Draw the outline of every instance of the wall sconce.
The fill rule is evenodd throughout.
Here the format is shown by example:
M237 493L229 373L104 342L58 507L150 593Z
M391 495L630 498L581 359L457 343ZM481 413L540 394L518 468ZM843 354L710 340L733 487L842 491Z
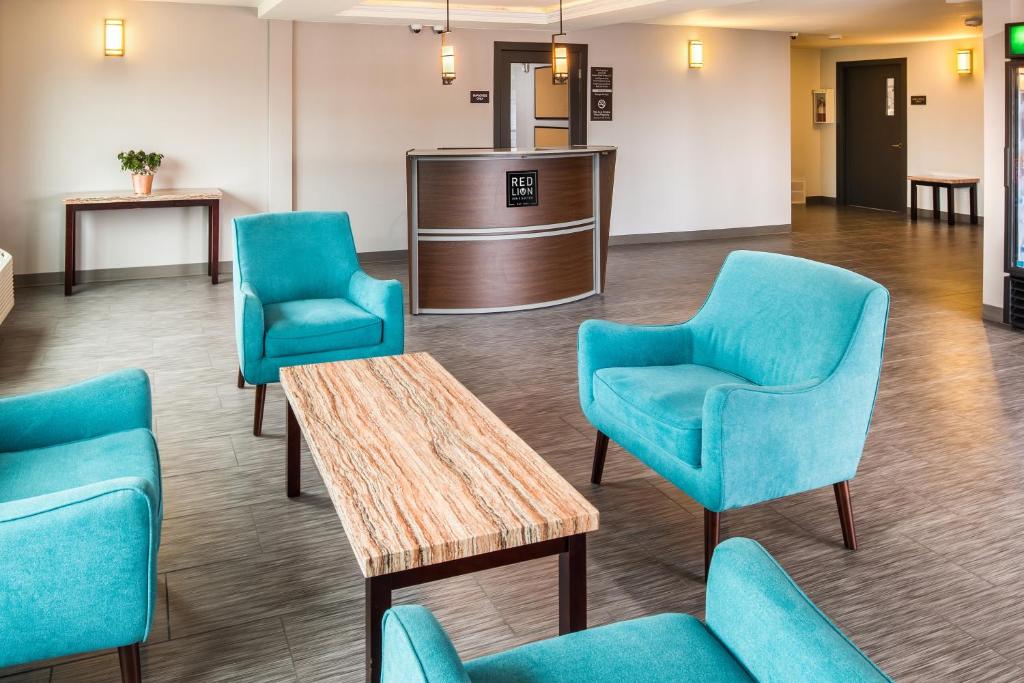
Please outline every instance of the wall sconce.
M973 74L973 50L969 49L961 49L956 51L956 72L959 74Z
M704 53L702 40L690 40L688 44L688 64L690 69L699 69L704 67Z
M123 57L125 54L125 23L123 19L115 19L109 18L105 20L104 45L104 56Z

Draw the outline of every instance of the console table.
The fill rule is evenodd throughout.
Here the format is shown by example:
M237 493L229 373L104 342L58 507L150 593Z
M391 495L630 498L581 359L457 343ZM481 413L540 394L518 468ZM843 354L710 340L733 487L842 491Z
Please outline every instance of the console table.
M91 192L65 195L64 201L66 212L64 291L65 296L70 296L76 283L75 265L77 240L76 222L78 211L107 210L201 206L208 208L208 273L213 285L219 282L219 207L223 193L217 188L197 189L169 189L157 190L149 195L138 195L128 191Z
M917 220L918 186L932 187L933 203L933 220L937 222L940 220L940 189L945 188L947 192L947 220L949 225L955 225L955 204L954 189L962 187L969 187L970 215L971 224L978 224L977 203L977 192L978 178L935 175L929 176L913 175L907 177L911 184L911 208L910 215L912 222Z

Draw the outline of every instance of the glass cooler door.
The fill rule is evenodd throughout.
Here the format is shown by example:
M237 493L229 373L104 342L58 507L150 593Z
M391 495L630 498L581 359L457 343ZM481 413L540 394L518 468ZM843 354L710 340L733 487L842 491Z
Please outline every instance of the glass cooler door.
M1024 152L1024 127L1022 119L1024 112L1024 61L1013 61L1008 64L1007 113L1007 150L1008 158L1006 183L1007 187L1006 243L1007 251L1007 272L1019 277L1024 277L1024 230L1021 229L1024 218Z

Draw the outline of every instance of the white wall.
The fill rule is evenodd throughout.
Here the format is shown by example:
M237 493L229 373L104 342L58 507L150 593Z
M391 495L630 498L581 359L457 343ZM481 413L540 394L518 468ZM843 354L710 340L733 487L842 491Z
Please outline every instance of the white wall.
M121 173L115 155L122 150L139 147L167 154L154 186L221 187L227 194L222 206L222 254L230 254L230 220L233 216L266 209L268 177L267 64L268 25L247 9L113 0L5 0L0 3L0 245L14 254L17 273L55 272L63 269L63 193L130 187L130 178ZM80 215L82 242L79 265L84 269L204 262L206 258L205 213L203 209L164 209L142 211L88 212ZM126 58L102 57L102 19L112 16L126 18Z
M589 143L619 145L612 227L613 235L789 224L789 38L782 33L630 25L570 33L568 40L588 44L590 65L614 67L614 121L589 123ZM438 73L438 38L428 34L413 35L404 27L301 23L295 25L295 197L297 209L347 208L352 214L357 244L362 252L406 248L404 152L412 147L491 146L493 131L492 106L469 104L469 89L492 89L494 40L547 42L547 35L535 32L457 30L451 35L457 57L457 85L442 87ZM691 37L705 40L706 67L701 71L686 68L686 44ZM346 62L354 56L363 58L356 66Z
M821 53L820 49L794 48L791 52L791 117L792 179L805 179L807 196L821 196L822 163L821 130L828 125L814 125L813 120L814 110L811 91L821 88Z
M983 95L984 69L982 61L982 42L977 39L826 49L821 52L821 79L823 88L836 88L836 62L903 57L907 58L907 157L909 174L949 173L982 178L978 192L984 192L983 133ZM834 125L822 127L822 191L827 196L836 196L836 131ZM970 48L976 52L974 75L958 75L955 71L955 49ZM919 207L931 209L931 193L922 191L919 198ZM922 106L909 104L910 95L927 95L927 104Z
M457 30L451 35L459 57L456 85L442 87L438 71L438 38L426 31L414 36L407 28L261 21L251 8L110 0L1 0L0 5L0 246L14 253L18 274L58 272L63 268L63 193L129 187L114 157L119 150L142 147L167 154L155 187L220 186L224 191L221 254L231 256L231 218L268 209L348 209L352 214L360 251L398 250L406 247L404 152L413 147L492 145L492 105L470 104L469 89L492 90L494 40L549 41L544 32ZM617 234L680 231L786 224L789 220L789 40L783 33L625 25L570 34L570 40L590 44L590 65L615 67L614 121L589 123L590 142L620 146L612 230ZM206 256L205 213L200 208L83 213L80 268L95 269L203 262ZM122 59L102 57L102 20L109 15L126 18L128 55ZM706 42L706 67L699 71L686 69L686 41L694 37Z

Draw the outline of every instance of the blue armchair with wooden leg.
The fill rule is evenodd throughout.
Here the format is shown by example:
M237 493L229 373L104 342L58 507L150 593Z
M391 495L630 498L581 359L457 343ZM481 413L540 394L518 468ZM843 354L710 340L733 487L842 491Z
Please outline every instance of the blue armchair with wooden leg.
M235 219L235 267L233 271L236 333L239 362L238 388L247 382L256 386L253 433L260 436L267 383L278 382L281 367L399 354L404 350L404 317L402 289L398 280L376 280L360 269L347 212L293 212L252 215Z
M844 269L785 255L738 251L728 256L702 308L687 323L659 326L636 326L589 320L580 327L578 343L579 395L584 414L598 431L591 481L600 485L608 442L612 439L705 507L705 570L719 538L721 512L833 484L845 545L854 550L857 546L848 482L857 472L878 386L889 303L888 291L876 282Z
M619 622L521 646L463 663L443 628L426 608L416 605L393 607L384 616L382 683L626 683L631 681L685 683L751 683L756 682L885 683L891 680L824 615L762 547L751 539L735 538L721 544L714 555L707 591L704 622L691 615L668 613Z
M0 399L0 668L51 658L118 647L124 683L141 681L139 646L149 635L157 590L156 563L162 515L160 464L151 425L150 385L143 370L122 371L60 389Z

